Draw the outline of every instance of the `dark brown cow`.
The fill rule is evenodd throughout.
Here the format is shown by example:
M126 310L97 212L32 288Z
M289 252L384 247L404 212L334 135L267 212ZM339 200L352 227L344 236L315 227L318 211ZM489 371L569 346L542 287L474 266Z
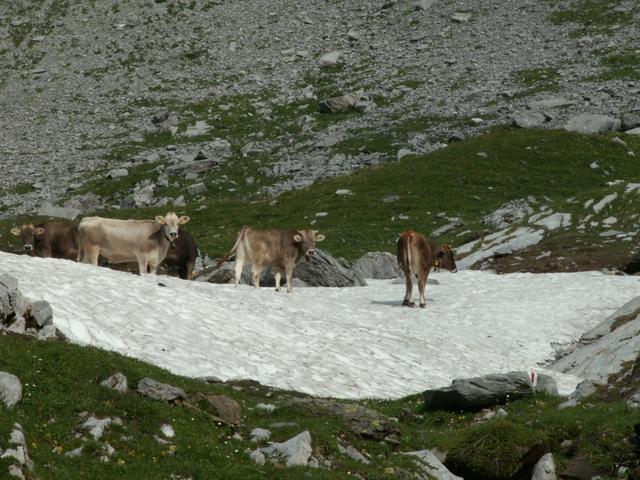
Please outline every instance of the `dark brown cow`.
M198 256L198 248L192 236L187 231L180 228L178 238L172 241L162 265L177 269L180 278L189 280L192 279L193 272L196 260Z
M78 252L78 223L59 222L57 223L46 223L35 225L31 223L22 225L22 227L16 227L11 230L12 234L18 237L22 240L24 250L28 252L32 255L48 258L49 257L76 260Z
M457 269L453 252L449 245L437 245L430 241L423 235L414 231L406 231L401 234L397 242L397 256L398 262L405 275L406 285L406 291L403 305L414 307L413 294L413 276L418 275L419 302L420 308L426 308L425 288L430 270L433 266L437 269L443 268L455 273Z
M239 233L233 249L218 263L218 267L235 253L236 260L235 267L235 285L239 284L245 262L252 264L252 277L254 286L259 288L260 276L264 269L272 266L275 274L276 291L280 291L280 284L282 273L285 274L288 293L292 291L292 278L295 267L304 257L308 258L315 254L315 244L325 239L324 235L319 235L317 230L281 230L277 229L261 230L245 227Z

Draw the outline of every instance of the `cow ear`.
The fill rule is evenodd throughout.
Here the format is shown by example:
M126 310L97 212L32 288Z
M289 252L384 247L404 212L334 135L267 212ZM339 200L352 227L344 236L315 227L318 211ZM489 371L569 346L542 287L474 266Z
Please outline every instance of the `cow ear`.
M158 215L158 216L155 217L156 222L160 223L161 224L165 224L165 220L163 216Z
M15 227L11 229L11 233L15 236L20 236L21 232L21 229L19 227Z
M316 242L320 242L324 240L325 238L325 236L321 234L315 236L315 240Z
M36 235L40 235L44 233L45 233L45 229L41 227L39 227L35 229L35 233Z
M181 216L179 219L178 223L181 224L185 224L189 222L190 221L190 217L188 216Z
M302 236L299 234L295 234L293 237L294 241L297 243L301 243L302 241Z

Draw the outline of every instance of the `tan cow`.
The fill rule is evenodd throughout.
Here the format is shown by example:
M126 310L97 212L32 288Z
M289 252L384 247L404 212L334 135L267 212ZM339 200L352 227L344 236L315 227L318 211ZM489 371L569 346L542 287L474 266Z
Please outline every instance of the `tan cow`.
M315 254L316 243L324 240L324 235L318 234L318 230L281 230L277 229L261 230L244 227L239 233L236 241L231 251L218 263L218 267L235 253L236 260L235 267L235 285L239 284L245 262L252 264L252 278L255 288L259 287L260 277L265 268L272 267L274 271L276 290L280 292L281 273L285 274L288 293L292 291L292 278L295 267L303 258L309 258Z
M23 244L24 250L39 257L50 258L48 257L76 260L78 255L78 244L77 235L78 223L62 222L55 223L46 223L35 225L31 223L16 227L11 230L12 234L20 238Z
M453 252L449 245L437 245L430 241L423 235L414 231L406 231L401 234L397 242L397 256L398 262L405 275L406 285L406 291L403 306L416 307L413 298L413 276L418 275L419 302L420 308L426 308L425 288L430 270L433 266L437 269L443 268L455 273L457 269Z
M141 275L149 272L155 274L159 265L165 258L172 241L178 239L178 226L189 222L189 217L185 216L179 217L172 211L163 216L156 216L155 220L122 220L97 217L86 217L81 220L78 227L79 248L78 261L98 265L98 256L103 256L111 263L124 263L137 261Z

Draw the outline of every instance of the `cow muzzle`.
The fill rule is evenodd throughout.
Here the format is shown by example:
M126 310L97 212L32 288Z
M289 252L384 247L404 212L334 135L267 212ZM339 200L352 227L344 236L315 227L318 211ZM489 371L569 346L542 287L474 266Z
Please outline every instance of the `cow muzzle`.
M171 240L175 240L178 236L178 233L176 232L169 232L169 237Z
M33 246L31 245L24 245L24 250L28 251L32 251L33 250Z
M451 273L457 273L458 269L456 268L455 268L451 270Z

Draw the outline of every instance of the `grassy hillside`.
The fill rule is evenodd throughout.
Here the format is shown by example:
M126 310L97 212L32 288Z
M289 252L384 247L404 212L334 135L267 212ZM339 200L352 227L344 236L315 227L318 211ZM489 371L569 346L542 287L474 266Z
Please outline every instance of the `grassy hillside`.
M360 478L408 478L406 472L416 470L411 461L398 453L434 447L448 453L447 466L469 479L507 479L517 470L528 452L553 452L561 470L569 467L577 459L607 478L613 478L619 465L633 466L636 461L632 439L635 418L619 400L609 402L593 399L579 407L557 410L559 399L548 397L510 403L505 408L508 416L478 423L472 413L424 411L420 396L390 401L346 402L351 405L365 406L397 419L391 423L399 432L383 441L365 440L355 435L344 421L312 405L289 406L291 399L304 396L291 392L274 390L251 382L206 384L196 380L179 377L142 362L93 348L85 348L61 342L37 342L15 336L0 336L1 370L16 374L24 385L24 398L13 410L0 409L0 448L6 448L10 430L16 421L23 426L30 455L35 463L35 475L44 479L124 479L137 478L154 479L185 478L202 479L315 478L319 479ZM295 426L272 428L272 441L283 441L307 429L311 433L314 454L331 460L330 470L300 468L288 469L272 465L256 466L246 452L256 448L247 435L255 427L269 428L274 422L295 422ZM137 381L146 376L183 388L189 394L224 394L238 401L242 407L242 423L237 429L215 423L205 411L142 398L134 392ZM121 417L123 425L108 427L100 441L85 440L89 435L81 428L83 411L98 416ZM123 394L99 386L101 380L116 372L123 372L128 378L130 391ZM338 438L371 457L371 465L361 464L344 456L337 449ZM168 445L161 445L154 437L165 423L171 424L177 434ZM107 463L100 460L106 442L116 450ZM274 404L277 408L271 413L255 408L260 402ZM84 452L78 459L63 454L84 445ZM5 472L10 463L4 458L0 463L0 471ZM564 440L572 440L572 447L560 446ZM236 430L243 439L232 438Z
M590 212L583 206L587 200L598 201L611 192L623 193L626 183L640 180L640 163L628 150L640 152L640 139L629 135L623 137L629 148L614 142L612 135L586 136L561 131L513 129L505 127L449 146L427 155L406 157L399 161L376 168L364 169L350 176L323 181L301 190L281 195L276 200L247 197L245 191L210 191L203 196L187 198L187 207L178 210L192 217L187 229L195 236L201 250L212 256L220 256L232 245L237 231L244 225L260 227L317 228L328 237L322 246L337 255L353 259L368 251L393 249L397 233L411 228L428 233L448 222L447 218L458 217L463 223L438 240L458 245L492 231L480 222L481 217L508 201L534 195L539 203L557 211L572 213L574 220L571 229L554 232L534 250L574 255L584 252L596 263L577 262L578 268L567 263L562 269L598 268L602 266L622 264L633 256L633 242L621 242L600 236L602 225L577 230L578 221ZM611 216L617 217L616 230L630 231L638 229L636 213L640 207L640 195L635 194L613 203L590 220L599 220ZM105 196L116 195L144 178L154 178L153 164L140 167L124 180L91 183L90 188ZM102 215L124 218L151 218L165 209L105 210ZM8 233L12 222L4 222L1 229L3 249L11 249L15 242ZM340 189L350 190L349 196L335 194ZM327 216L315 216L324 211Z

